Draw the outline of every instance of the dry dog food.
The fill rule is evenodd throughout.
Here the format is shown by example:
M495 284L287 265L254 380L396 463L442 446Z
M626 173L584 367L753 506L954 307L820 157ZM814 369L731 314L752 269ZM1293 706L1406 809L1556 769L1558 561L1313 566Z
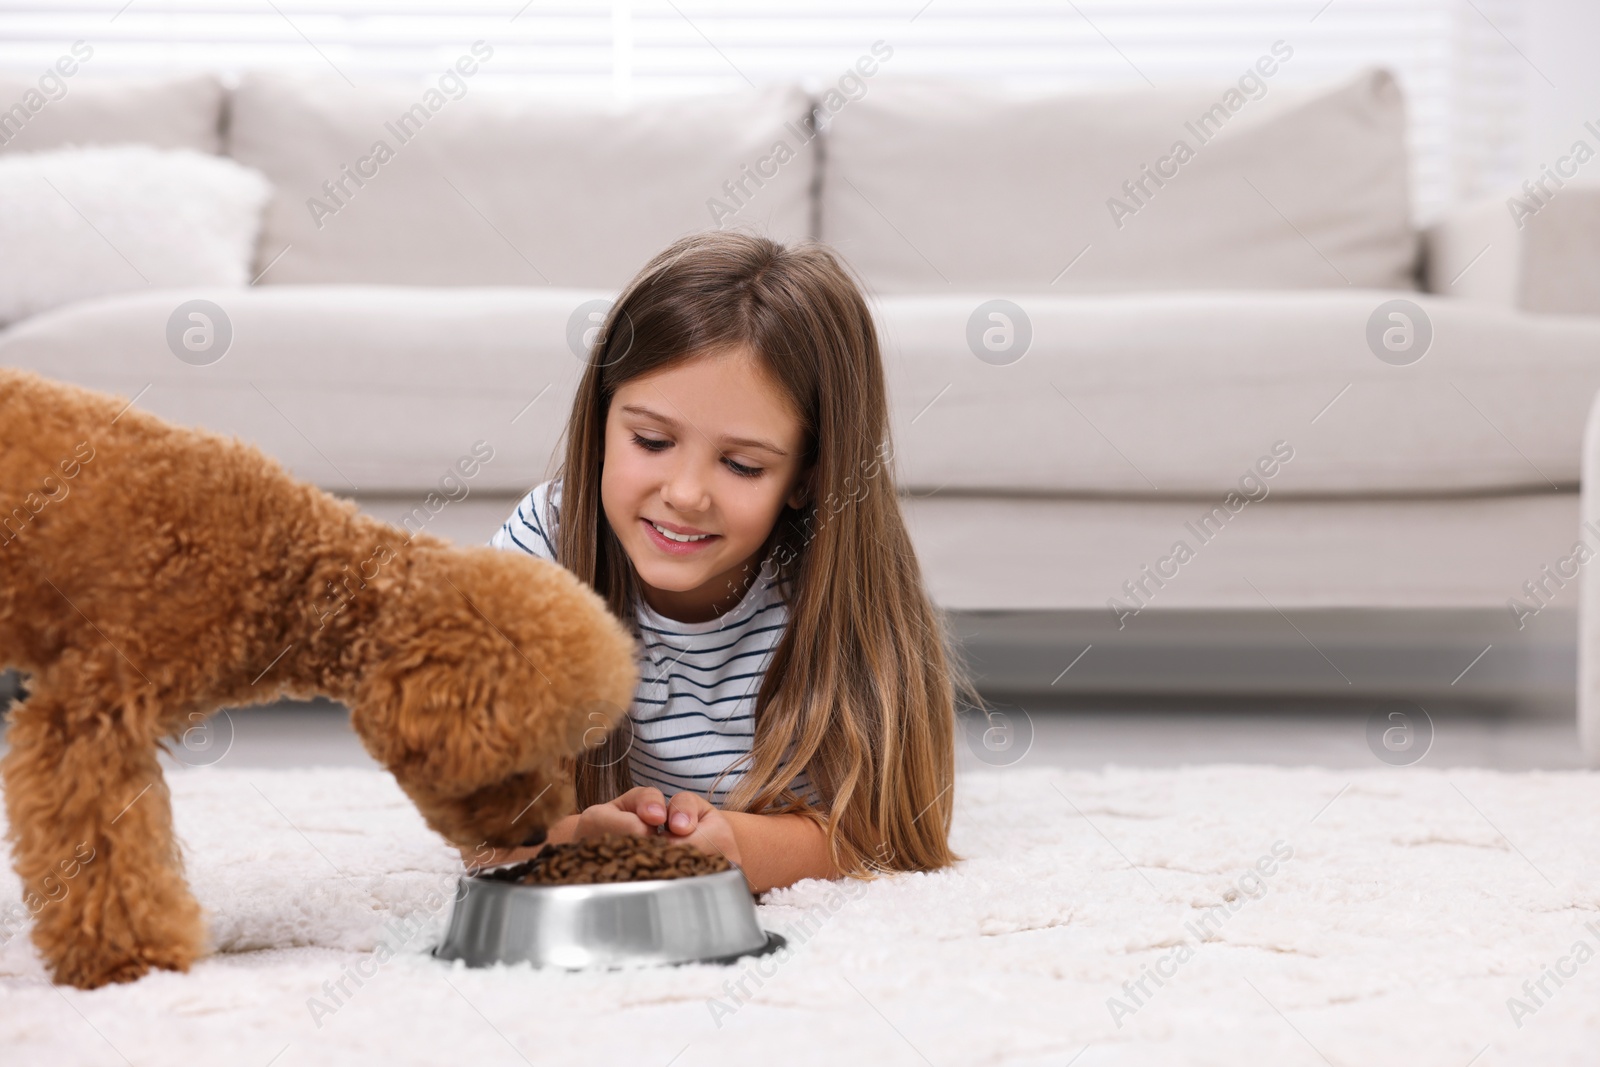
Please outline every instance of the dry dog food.
M724 856L703 853L691 845L674 842L661 835L608 834L595 838L548 846L534 859L495 872L489 877L531 885L577 885L691 877L729 870L732 866Z

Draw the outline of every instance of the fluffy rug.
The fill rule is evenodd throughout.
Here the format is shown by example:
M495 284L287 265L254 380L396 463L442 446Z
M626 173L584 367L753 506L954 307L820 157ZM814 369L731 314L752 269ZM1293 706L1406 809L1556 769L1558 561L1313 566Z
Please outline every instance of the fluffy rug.
M322 1065L327 1063L758 1064L1236 1064L1424 1065L1593 1064L1600 1051L1600 863L1600 778L1589 774L1395 769L1360 773L1236 766L1078 773L1023 767L963 774L958 783L954 845L966 860L952 870L847 886L810 881L765 897L761 923L789 936L792 953L737 964L574 974L518 966L473 970L428 956L447 918L456 865L385 774L361 770L188 770L172 776L177 815L196 892L209 912L217 952L188 975L164 974L86 994L49 985L25 935L0 948L0 1045L5 1063ZM0 877L0 909L19 899L10 870Z

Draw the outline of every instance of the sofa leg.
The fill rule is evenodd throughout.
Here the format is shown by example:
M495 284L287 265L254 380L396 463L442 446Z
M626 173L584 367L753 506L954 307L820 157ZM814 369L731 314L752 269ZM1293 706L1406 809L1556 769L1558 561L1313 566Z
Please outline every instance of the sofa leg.
M8 734L10 749L1 765L14 866L23 883L23 907L33 920L32 939L56 982L85 989L138 979L154 967L183 971L204 951L205 933L201 912L184 879L180 852L174 836L169 792L157 760L156 738L140 737L124 713L85 713L85 698L55 688L58 676L36 680L30 700L12 709ZM0 918L6 938L14 934L14 911Z

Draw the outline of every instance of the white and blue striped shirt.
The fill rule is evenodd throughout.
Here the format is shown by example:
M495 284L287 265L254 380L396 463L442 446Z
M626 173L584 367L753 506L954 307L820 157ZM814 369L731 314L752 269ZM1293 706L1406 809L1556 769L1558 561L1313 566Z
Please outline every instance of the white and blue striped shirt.
M787 625L787 601L777 583L770 556L738 604L717 618L699 623L680 622L661 615L640 598L635 605L644 652L639 661L641 680L629 713L634 737L628 754L633 784L659 787L668 798L682 790L703 795L720 808L745 771L745 765L730 770L713 793L709 791L719 774L750 753L754 738L755 704L766 666ZM561 483L556 479L534 487L490 541L492 547L521 551L554 561ZM819 793L803 772L790 786L816 807L823 807Z

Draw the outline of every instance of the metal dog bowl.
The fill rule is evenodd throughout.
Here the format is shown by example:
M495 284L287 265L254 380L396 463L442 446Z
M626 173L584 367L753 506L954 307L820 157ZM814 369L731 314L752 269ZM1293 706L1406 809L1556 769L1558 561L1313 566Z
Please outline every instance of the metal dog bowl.
M574 969L728 961L775 950L785 943L780 935L763 932L757 921L754 902L742 872L737 867L710 875L587 885L531 886L480 874L463 876L446 933L433 955L475 966L528 961L535 965Z

